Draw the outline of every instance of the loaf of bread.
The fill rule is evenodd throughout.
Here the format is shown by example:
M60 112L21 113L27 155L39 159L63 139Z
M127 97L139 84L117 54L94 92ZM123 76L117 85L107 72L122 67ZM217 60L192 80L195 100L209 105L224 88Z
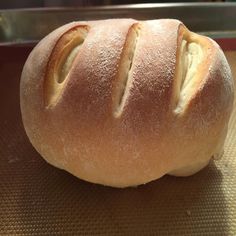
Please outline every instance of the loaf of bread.
M22 73L20 89L21 112L25 129L32 144L47 162L72 174L86 181L117 187L137 186L157 179L166 174L178 176L190 176L206 166L212 157L218 157L222 152L234 99L234 86L230 68L220 47L212 39L190 32L180 21L169 19L138 21L131 19L114 19L88 22L73 22L57 29L41 40L28 57Z

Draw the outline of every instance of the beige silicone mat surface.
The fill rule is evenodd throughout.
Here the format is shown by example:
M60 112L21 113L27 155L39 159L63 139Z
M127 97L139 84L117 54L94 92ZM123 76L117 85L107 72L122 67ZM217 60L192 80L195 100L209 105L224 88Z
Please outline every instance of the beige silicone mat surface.
M19 105L19 84L21 69L31 48L0 48L1 55L0 60L0 235L236 235L236 106L234 110L225 147L225 152L222 160L210 163L208 167L195 175L187 178L180 178L165 176L159 180L137 188L117 189L87 183L72 176L64 171L55 168L47 164L33 148L26 137L21 121ZM236 52L226 52L228 58L236 77Z

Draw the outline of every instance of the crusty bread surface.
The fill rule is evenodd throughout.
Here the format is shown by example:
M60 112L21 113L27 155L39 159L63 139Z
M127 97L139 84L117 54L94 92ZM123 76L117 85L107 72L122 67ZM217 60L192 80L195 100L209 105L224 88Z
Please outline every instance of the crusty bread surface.
M229 66L221 49L213 40L189 31L180 21L169 19L138 21L131 19L106 20L70 23L57 29L41 40L28 57L22 73L20 88L21 111L25 130L32 144L48 163L65 170L86 181L117 187L136 186L157 179L166 174L181 176L192 175L207 165L212 157L218 157L222 152L234 98L233 80Z

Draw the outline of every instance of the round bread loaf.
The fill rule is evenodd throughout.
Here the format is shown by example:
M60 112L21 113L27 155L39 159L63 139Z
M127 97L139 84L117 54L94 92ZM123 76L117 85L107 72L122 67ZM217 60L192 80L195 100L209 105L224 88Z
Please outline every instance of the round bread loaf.
M213 40L189 31L180 21L169 19L142 21L130 19L115 19L89 22L74 22L58 28L43 39L33 50L26 61L22 74L20 89L21 112L25 129L32 144L47 162L59 168L64 169L83 180L116 187L136 186L157 179L166 174L181 176L192 175L207 165L212 157L216 157L222 152L229 119L232 109L234 93L233 80L229 66L221 49Z

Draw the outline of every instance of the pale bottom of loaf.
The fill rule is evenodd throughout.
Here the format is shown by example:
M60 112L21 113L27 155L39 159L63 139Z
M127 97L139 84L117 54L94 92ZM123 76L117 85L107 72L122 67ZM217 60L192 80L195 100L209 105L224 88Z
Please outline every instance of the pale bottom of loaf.
M209 160L196 163L193 164L189 166L183 167L179 169L174 170L167 174L171 175L176 176L181 176L183 177L192 175L196 173L202 169L207 166L211 159L211 157Z

